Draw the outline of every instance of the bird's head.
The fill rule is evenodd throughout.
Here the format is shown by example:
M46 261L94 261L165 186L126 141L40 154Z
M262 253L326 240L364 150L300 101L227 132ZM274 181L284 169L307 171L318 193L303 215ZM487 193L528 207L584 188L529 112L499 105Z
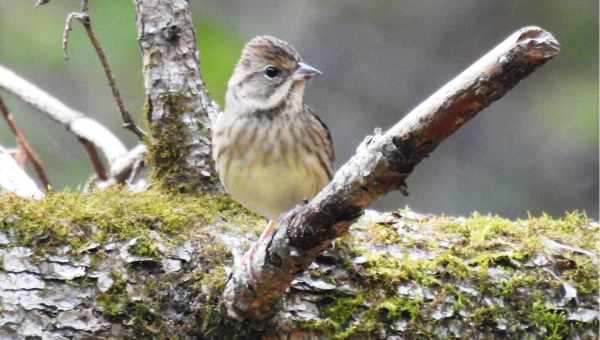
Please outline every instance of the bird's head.
M270 36L259 36L248 42L244 48L240 59L228 84L226 107L236 106L237 111L254 111L269 110L279 107L284 104L291 105L303 105L303 100L305 81L322 72L303 62L295 48L286 42Z

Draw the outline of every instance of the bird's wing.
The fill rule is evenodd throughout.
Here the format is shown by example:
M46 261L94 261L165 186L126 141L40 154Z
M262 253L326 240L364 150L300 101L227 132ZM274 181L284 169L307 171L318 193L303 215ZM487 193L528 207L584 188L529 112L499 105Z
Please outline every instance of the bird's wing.
M318 123L325 133L323 134L325 138L323 142L325 143L326 154L331 165L332 165L335 159L335 154L333 142L330 131L328 127L321 119L314 110L313 110L308 106L305 105L305 111Z

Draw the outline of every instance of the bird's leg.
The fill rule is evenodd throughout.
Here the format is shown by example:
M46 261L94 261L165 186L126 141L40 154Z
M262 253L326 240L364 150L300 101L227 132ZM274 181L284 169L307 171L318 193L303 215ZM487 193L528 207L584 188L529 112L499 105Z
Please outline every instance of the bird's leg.
M265 238L270 236L276 229L276 221L274 220L270 220L268 224L264 230L259 238L259 242L263 240Z
M270 220L268 224L264 230L263 231L257 242L256 241L248 252L247 252L242 261L242 264L245 265L249 264L254 256L256 250L256 246L262 243L263 239L267 238L267 237L271 236L276 229L276 224L275 220Z

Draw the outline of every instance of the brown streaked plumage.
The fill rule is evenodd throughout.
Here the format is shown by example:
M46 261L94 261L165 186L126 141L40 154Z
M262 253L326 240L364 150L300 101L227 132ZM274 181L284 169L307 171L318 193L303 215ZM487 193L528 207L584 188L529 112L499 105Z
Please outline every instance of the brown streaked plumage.
M304 105L305 82L321 72L304 63L295 48L283 41L269 36L259 36L248 42L244 48L240 59L228 84L224 113L219 116L213 128L213 155L220 178L226 190L232 197L251 210L272 220L304 200L312 197L331 179L333 172L334 149L328 128L313 111Z

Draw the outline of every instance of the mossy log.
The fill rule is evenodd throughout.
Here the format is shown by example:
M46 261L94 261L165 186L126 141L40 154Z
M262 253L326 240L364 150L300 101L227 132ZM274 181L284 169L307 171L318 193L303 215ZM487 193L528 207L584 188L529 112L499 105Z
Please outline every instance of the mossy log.
M265 222L249 213L224 196L192 196L169 194L154 190L136 194L114 189L87 194L56 192L39 201L23 200L7 193L0 197L0 339L121 339L328 339L497 338L596 339L598 327L598 281L599 225L580 213L570 213L559 219L543 216L514 221L475 213L469 217L420 215L407 209L388 213L369 211L297 278L286 294L274 318L260 325L228 319L219 299L232 266L256 238Z

